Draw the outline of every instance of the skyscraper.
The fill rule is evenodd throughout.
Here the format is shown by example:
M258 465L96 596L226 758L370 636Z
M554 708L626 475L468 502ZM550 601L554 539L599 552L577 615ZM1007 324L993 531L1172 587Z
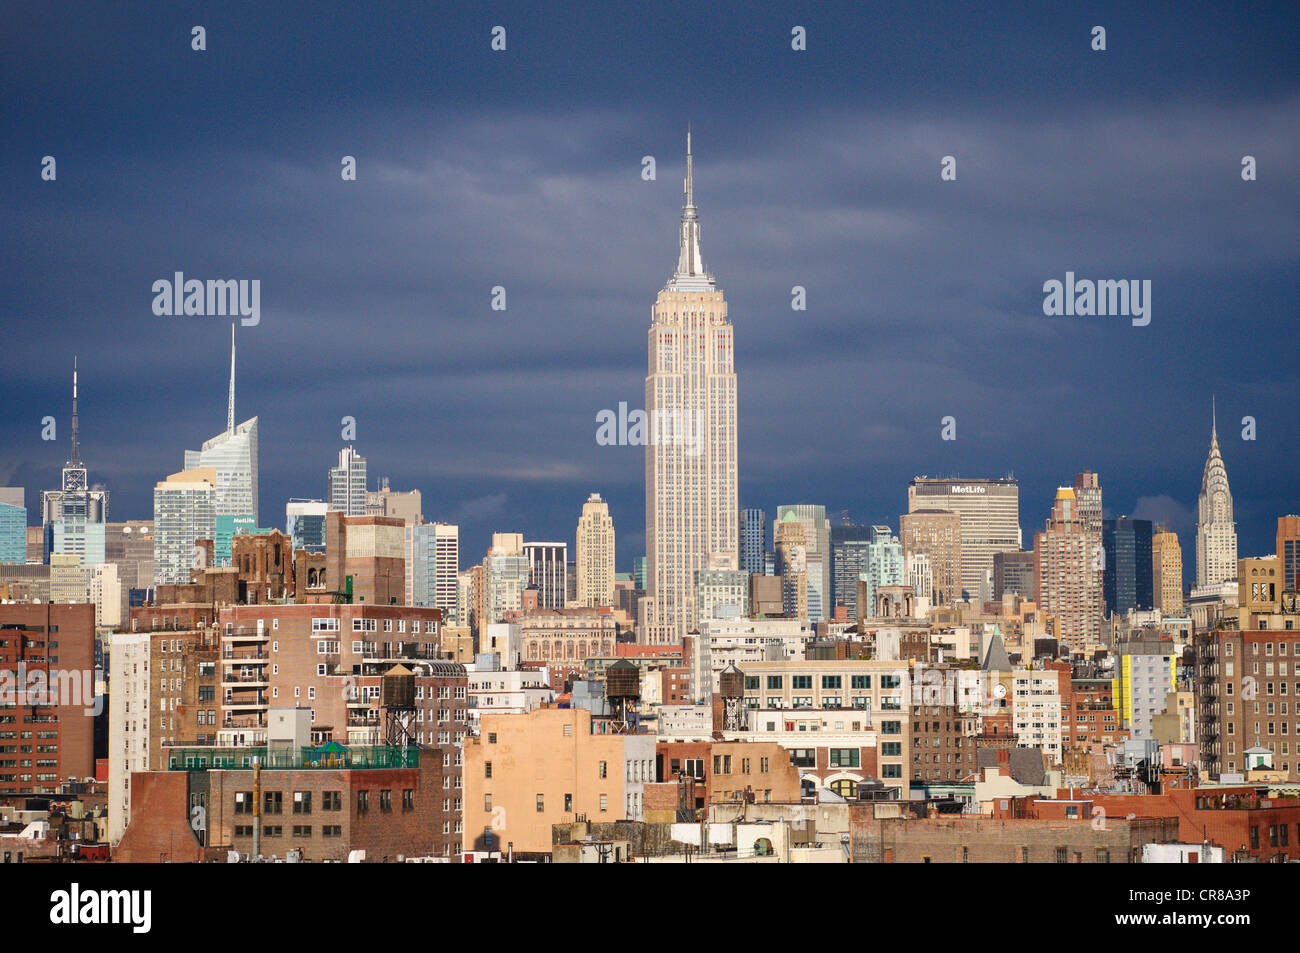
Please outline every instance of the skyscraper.
M325 549L325 527L326 517L329 507L325 501L300 499L291 499L286 506L286 534L290 536L294 553L302 549L315 553L323 553Z
M919 508L900 517L900 539L906 557L921 554L928 556L933 588L931 592L918 594L929 596L934 607L949 605L960 599L962 586L961 515L952 511L934 508Z
M1105 556L1103 567L1103 594L1107 611L1122 613L1135 609L1149 609L1154 607L1153 585L1152 522L1121 517L1116 519L1102 521L1102 540Z
M1095 547L1085 519L1077 512L1074 489L1060 486L1044 530L1034 537L1036 601L1043 615L1057 619L1057 637L1075 651L1099 642L1102 611L1102 587L1101 554Z
M174 473L155 485L154 494L154 577L156 584L187 584L190 580L190 569L202 566L196 561L195 542L199 539L213 539L215 532L215 508L217 473L212 467Z
M1233 502L1223 461L1217 439L1217 420L1212 411L1212 431L1210 451L1205 464L1199 497L1196 548L1198 587L1211 586L1237 578L1237 541L1233 511Z
M1102 530L1103 508L1103 493L1098 474L1092 471L1083 471L1075 476L1074 490L1079 518L1084 522L1086 531L1100 536Z
M908 486L908 512L913 513L923 509L942 509L958 513L961 518L961 586L969 599L992 598L992 559L995 552L1020 550L1022 537L1019 521L1017 481L1010 478L999 480L981 479L969 480L917 477ZM939 568L931 552L937 587L940 581Z
M1283 576L1282 591L1293 590L1300 590L1300 516L1287 515L1278 517L1277 521L1275 554L1280 559Z
M524 555L522 533L493 533L492 546L483 562L482 587L482 612L478 623L481 632L484 625L502 622L505 612L521 609L524 590L530 586L530 569L528 558Z
M366 492L366 515L402 518L408 527L425 522L422 512L422 495L418 489L406 491L391 491L389 477L382 477L377 490Z
M862 618L875 618L875 595L880 586L904 585L904 557L902 547L898 539L890 534L888 527L873 527L873 540L868 544L866 565L859 576L862 596L867 601L858 607Z
M933 590L933 577L929 557L926 553L915 553L904 557L904 584L911 586L916 595L928 601Z
M615 528L607 504L598 493L592 493L584 504L576 532L576 601L585 606L607 606L616 605L614 597L615 547ZM692 600L696 596L692 587Z
M27 511L24 504L23 488L0 487L0 564L26 564L26 547Z
M741 511L739 531L740 561L740 569L749 574L762 574L764 569L764 557L766 550L766 520L764 510L755 508L748 508Z
M1177 534L1160 525L1152 536L1153 594L1156 607L1166 616L1181 616L1183 612L1183 569L1181 548Z
M340 511L349 516L359 516L366 515L367 499L366 483L367 479L367 470L366 459L358 454L350 444L341 450L339 456L339 466L329 468L328 479L328 502L330 511Z
M813 622L825 620L831 616L831 579L831 529L824 506L811 504L779 505L777 511L778 524L792 514L804 526L805 558L807 573L808 601L808 618Z
M1032 600L1034 596L1034 553L1030 551L1007 551L994 554L994 601L1000 601L1008 593L1015 594L1025 600Z
M540 607L550 609L564 608L567 597L567 542L525 542L523 550L529 561L530 571L530 585L538 589Z
M866 568L867 548L872 539L871 527L845 523L830 527L831 571L831 612L827 615L833 615L834 606L841 605L846 607L848 618L857 618L857 586L859 575ZM922 595L929 596L928 588Z
M693 160L688 132L684 206L680 226L677 269L657 297L648 334L648 375L646 379L646 410L652 426L646 449L646 533L649 599L646 638L650 643L677 643L696 626L698 571L739 568L738 523L737 403L732 328L723 294L703 266L697 210L693 197Z
M784 612L789 617L807 619L809 614L808 569L806 555L807 550L805 526L792 511L788 511L775 523L774 536L778 572L782 579Z
M446 624L468 624L467 620L462 621L459 614L458 525L435 522L409 525L405 529L409 542L408 572L409 586L407 601L412 606L440 608L443 612L443 619Z
M77 395L77 371L74 357L73 393L71 431L71 455L63 469L60 489L43 492L42 499L45 557L55 553L77 556L82 565L91 565L105 561L105 525L108 513L108 493L104 490L91 489L88 484L88 471L79 458Z
M257 526L259 485L258 468L258 417L253 417L235 426L235 352L234 327L232 323L231 357L226 430L203 443L199 451L184 451L184 470L214 468L216 475L215 515L250 517Z

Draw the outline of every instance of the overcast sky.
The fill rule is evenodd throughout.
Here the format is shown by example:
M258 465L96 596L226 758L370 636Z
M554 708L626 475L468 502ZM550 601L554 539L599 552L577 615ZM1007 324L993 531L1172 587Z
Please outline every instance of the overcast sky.
M692 124L704 260L726 295L735 329L742 507L811 502L896 529L912 476L1018 477L1026 547L1047 516L1055 487L1085 468L1101 473L1106 511L1172 522L1192 569L1195 509L1216 393L1221 444L1236 505L1242 555L1272 553L1276 516L1300 510L1295 322L1300 239L1300 109L1294 4L1166 4L1131 12L1105 4L887 5L865 4L319 4L7 4L0 18L7 53L0 61L1 307L0 482L26 486L31 518L66 457L72 356L80 360L82 457L111 495L111 519L149 518L154 484L224 426L230 322L219 317L155 317L151 283L172 276L261 280L261 324L239 329L238 419L261 418L261 524L282 526L288 497L321 497L349 414L372 478L423 491L425 518L460 522L463 564L478 560L495 530L569 541L588 492L610 499L622 571L644 547L644 450L595 444L598 411L643 404L649 309L675 264L686 124ZM1043 282L1078 277L1152 281L1151 324L1141 328L1122 317L1044 317ZM58 442L41 441L43 416L58 417ZM792 26L807 27L807 52L790 50ZM957 181L940 181L942 156L955 156ZM1106 27L1106 52L1090 50L1092 26ZM341 180L342 156L356 156L357 181ZM1242 156L1256 157L1258 181L1242 181ZM791 310L792 286L807 288L807 311ZM206 27L207 51L191 50L192 26ZM956 441L941 440L941 417L956 417ZM507 51L489 49L496 24L506 27ZM57 180L40 180L44 155L56 157ZM507 288L507 311L490 309L495 285ZM656 157L657 179L641 179L644 155ZM1244 416L1255 418L1257 440L1241 440Z

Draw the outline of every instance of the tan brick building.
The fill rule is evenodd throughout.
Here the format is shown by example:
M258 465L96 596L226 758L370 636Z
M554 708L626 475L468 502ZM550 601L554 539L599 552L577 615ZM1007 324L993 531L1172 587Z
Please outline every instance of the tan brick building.
M1017 819L995 819L972 815L941 815L929 818L903 816L897 804L850 804L850 832L853 863L1137 863L1143 844L1178 841L1179 827L1177 818L1125 818L1121 815L1108 817L1105 826L1098 829L1087 823L1064 823L1059 820Z
M484 715L479 738L466 740L464 769L465 797L463 849L468 852L504 852L512 848L516 855L549 855L552 843L552 825L586 817L593 821L643 819L645 784L655 782L656 738L650 735L601 733L608 726L585 710L547 707L526 714Z

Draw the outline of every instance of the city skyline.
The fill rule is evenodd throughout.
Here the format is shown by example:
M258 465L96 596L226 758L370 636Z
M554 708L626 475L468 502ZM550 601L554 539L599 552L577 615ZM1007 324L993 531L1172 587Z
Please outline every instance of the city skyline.
M177 469L177 455L211 435L228 330L222 319L155 317L149 284L163 274L262 279L262 321L239 329L241 408L260 419L260 507L277 518L288 498L322 496L321 476L341 447L340 419L357 418L356 446L376 475L424 492L428 517L460 524L466 558L485 552L493 530L526 526L531 537L568 539L581 500L600 491L619 526L619 571L645 551L641 449L596 445L596 413L642 393L644 289L661 281L681 173L680 132L691 121L709 183L710 265L725 276L738 327L740 506L765 510L796 500L897 529L908 481L920 474L1019 479L1025 538L1047 517L1056 488L1086 467L1102 474L1108 513L1169 523L1190 555L1210 396L1216 392L1242 553L1268 553L1275 514L1291 511L1296 465L1285 440L1300 414L1281 397L1294 372L1247 362L1252 340L1285 334L1294 242L1295 85L1247 66L1294 35L1294 26L1266 9L1244 26L1250 40L1207 49L1191 76L1162 59L1221 15L1149 23L1109 10L1111 36L1136 32L1161 72L1112 55L1102 76L1086 51L1067 53L1068 17L1035 12L1024 27L1059 44L1064 87L1046 91L1030 53L1011 43L989 70L987 86L955 91L973 51L935 68L928 47L971 26L960 16L912 40L901 15L836 12L808 19L828 96L822 110L792 116L787 105L807 91L761 72L770 55L751 34L788 25L765 13L732 39L757 65L703 64L650 97L635 94L627 79L671 43L702 50L703 38L646 32L576 94L549 83L526 101L482 53L438 47L462 71L434 96L412 88L419 45L401 37L377 80L399 80L376 111L335 104L309 89L287 113L236 115L222 105L253 79L195 89L184 82L192 62L160 55L134 65L47 44L41 28L19 60L45 81L41 97L25 82L10 89L15 148L0 161L10 180L11 325L0 483L25 486L30 520L35 493L55 487L67 447L66 363L79 354L83 450L113 497L113 519L148 518L153 484ZM1153 277L1153 323L1042 316L1041 283L1066 272L1129 275ZM128 92L161 75L178 81L109 129L92 117L96 94L51 131L44 109L78 87L62 75L71 55L89 55ZM459 96L482 87L512 118L446 125ZM519 49L534 22L525 14L511 27L523 76L565 69L558 50ZM905 81L878 98L848 49L877 51ZM74 219L62 246L15 241L57 210ZM1138 127L1121 96L1136 79L1165 116ZM190 98L212 121L192 133L200 155L168 153L189 116ZM349 30L347 16L292 28L327 45ZM147 178L150 191L139 214L85 217L91 195L108 210L127 207ZM240 36L241 54L261 63L275 29ZM301 52L278 50L272 80L288 84ZM1241 182L1237 150L1260 157L1260 180ZM47 152L61 159L57 182L43 182L33 170ZM1213 341L1220 358L1209 366L1190 353L1194 340ZM624 25L623 14L604 13L590 25L603 35ZM559 142L546 106L572 107ZM1008 228L1006 217L1032 205L1039 223ZM252 146L231 148L228 131L247 121ZM339 180L340 156L357 157L357 181ZM939 159L956 155L957 181L940 181ZM459 249L437 237L443 221L457 222ZM792 286L807 288L808 311L790 311ZM42 335L56 325L69 347L52 351ZM40 440L43 417L58 419L58 440ZM1258 421L1258 440L1239 440L1244 416ZM490 291L505 286L508 310L492 312ZM941 440L941 419L956 416L956 441ZM1058 110L1077 106L1075 124L1058 129ZM641 179L644 155L657 158L657 178ZM997 107L1006 94L1022 103L1014 118ZM312 130L320 110L329 111L330 136ZM160 45L175 24L143 28ZM64 260L72 249L88 251L76 272ZM725 24L725 12L700 11L703 23ZM744 121L727 105L743 88ZM1237 366L1250 376L1187 369ZM1146 194L1140 219L1130 197Z
M909 4L660 0L650 4L502 3L17 3L5 8L10 47L1 61L0 317L0 863L24 864L15 923L133 937L181 935L214 883L265 880L310 916L325 882L468 881L520 863L553 880L586 863L626 879L743 873L811 885L843 863L920 911L951 903L926 885L936 863L1031 888L1017 908L1016 935L1059 933L1072 878L1095 882L1069 910L1070 931L1091 941L1152 927L1208 929L1242 943L1271 920L1285 882L1269 865L1300 862L1300 410L1292 342L1300 261L1300 5L1277 2ZM374 941L383 930L352 903L333 932Z

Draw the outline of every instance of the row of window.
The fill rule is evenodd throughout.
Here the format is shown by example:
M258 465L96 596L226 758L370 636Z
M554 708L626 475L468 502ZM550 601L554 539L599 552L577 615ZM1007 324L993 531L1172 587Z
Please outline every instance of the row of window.
M284 792L278 791L263 792L262 814L267 815L283 814ZM298 815L310 815L313 811L313 791L294 791L292 801L292 813ZM321 793L321 810L328 812L342 811L342 791L330 790ZM235 814L253 814L253 791L243 791L235 793ZM379 793L379 809L387 813L393 809L392 790L383 788ZM369 790L357 791L357 812L362 813L369 811L371 802ZM401 793L401 807L404 812L414 810L414 789L404 789Z
M795 690L809 690L813 689L814 675L790 675L791 688ZM844 686L844 678L840 675L822 675L820 687L824 690L841 690ZM850 675L848 686L852 689L872 689L872 675ZM895 689L901 687L902 675L879 675L879 688L884 689ZM767 675L766 680L766 689L770 691L783 691L785 675ZM745 676L745 690L754 691L759 690L761 676Z

